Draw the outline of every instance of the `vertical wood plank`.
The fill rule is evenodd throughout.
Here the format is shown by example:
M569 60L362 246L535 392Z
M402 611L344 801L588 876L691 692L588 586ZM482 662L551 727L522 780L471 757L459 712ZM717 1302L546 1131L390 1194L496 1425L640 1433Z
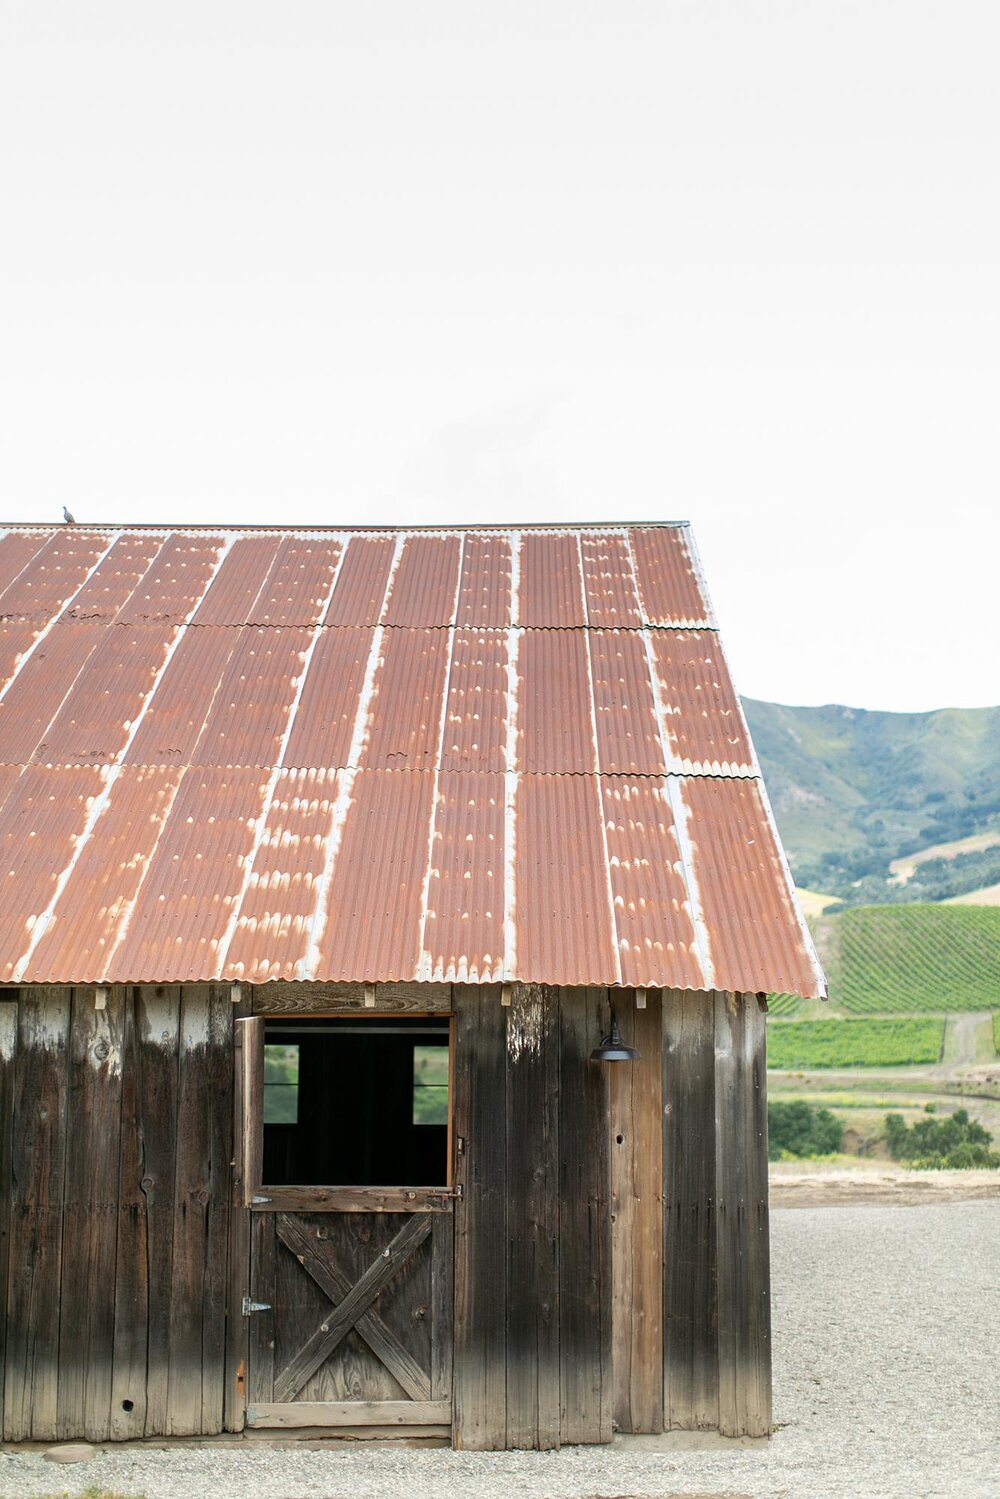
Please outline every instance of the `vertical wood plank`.
M203 1261L200 1433L213 1435L223 1430L225 1386L229 1228L233 1142L233 1008L228 985L212 985L209 990L209 1041L206 1059L204 1108L208 1119L208 1159L205 1183Z
M559 1102L560 1294L560 1434L562 1443L609 1443L612 1438L611 1294L612 1290L610 1195L608 1068L588 1060L607 1024L608 994L605 988L561 989L560 994L561 1037Z
M558 1447L559 1443L559 1276L558 1107L559 993L540 985L514 985L506 1016L507 1244L507 1447L521 1449Z
M172 1306L169 1340L168 1419L170 1435L191 1435L221 1429L224 1370L224 1333L226 1234L230 1152L226 1148L231 1107L231 1058L219 1016L220 995L209 986L183 987L181 998L176 1158L173 1201Z
M140 1189L143 1194L147 1266L148 1342L145 1436L169 1435L169 1357L173 1299L172 1295L174 1196L177 1149L178 1055L180 1020L180 986L144 986L135 993L137 1044L137 1096L139 1115Z
M719 1427L715 1110L715 996L682 991L662 991L663 1046L664 1296L664 1429Z
M645 1006L637 1009L630 990L618 997L616 1011L623 1040L640 1052L638 1061L609 1066L611 1098L612 1261L613 1265L612 1346L614 1377L614 1417L616 1429L634 1433L658 1432L663 1429L662 1088L662 1028L659 991L651 989L644 994Z
M80 987L73 989L69 1048L68 1109L63 1215L57 1433L60 1438L84 1437L93 1442L109 1438L114 1332L124 998L121 988L111 989L104 1008L96 1009L93 988Z
M9 1258L4 1416L4 1440L53 1439L56 1435L62 1232L62 1198L64 1185L69 1036L71 1003L69 989L22 990L20 995L11 1156L11 1225Z
M431 1400L451 1400L454 1329L454 1216L450 1213L433 1215L431 1253Z
M245 989L239 1003L233 1006L233 1144L230 1207L228 1283L227 1294L227 1338L224 1413L224 1426L227 1431L238 1432L244 1430L247 1399L247 1370L249 1354L249 1320L242 1315L242 1301L250 1290L250 1234L249 1213L245 1205L245 1151L246 1133L244 1075L244 1030L251 1013L251 997Z
M121 1440L141 1438L145 1432L148 1320L149 1315L146 1206L143 1185L143 1148L140 1101L141 1072L140 1043L136 1018L136 990L126 990L123 1008L121 1129L118 1198L113 1368L111 1396L111 1438Z
M275 1340L273 1309L252 1314L249 1320L248 1336L249 1346L247 1386L248 1390L247 1407L274 1402L274 1374ZM251 1297L259 1302L272 1301L276 1282L276 1231L277 1213L255 1213L250 1215L251 1259Z
M718 1184L717 1236L719 1356L719 1429L728 1436L765 1435L771 1430L771 1397L766 1107L764 1019L753 995L717 994L715 1000L716 1106L716 1164Z
M18 1012L17 1000L0 1002L0 1435L4 1429L4 1372L6 1361L8 1276L11 1223L11 1181L14 1095L17 1046Z
M500 1003L499 986L455 985L455 1133L465 1144L458 1158L458 1177L464 1196L456 1205L454 1400L454 1440L456 1447L472 1450L503 1449L506 1445L507 1172L505 1115L506 1093L505 1011Z
M248 1208L260 1187L263 1158L263 1113L264 1059L263 1042L265 1021L262 1016L247 1018L241 1016L236 1027L240 1037L241 1077L241 1172L243 1187L243 1202Z

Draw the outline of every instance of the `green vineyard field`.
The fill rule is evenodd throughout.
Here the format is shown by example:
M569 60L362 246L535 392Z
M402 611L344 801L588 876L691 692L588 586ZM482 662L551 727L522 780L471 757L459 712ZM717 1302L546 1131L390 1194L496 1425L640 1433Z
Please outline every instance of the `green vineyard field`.
M995 1010L1000 1002L1000 907L951 906L927 904L854 907L815 922L817 938L821 936L831 1000L853 1015L919 1014ZM801 1002L792 995L776 995L769 997L769 1013L780 1017L794 1014Z
M935 1063L941 1059L945 1022L941 1019L906 1018L897 1020L840 1020L773 1022L767 1026L768 1067L783 1070L896 1066Z

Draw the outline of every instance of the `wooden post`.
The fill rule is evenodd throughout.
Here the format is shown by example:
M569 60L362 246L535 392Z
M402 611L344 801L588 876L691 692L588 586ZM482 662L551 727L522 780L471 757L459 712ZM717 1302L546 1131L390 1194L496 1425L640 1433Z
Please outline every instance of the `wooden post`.
M612 1351L614 1375L614 1419L617 1430L635 1433L655 1433L663 1429L662 1112L662 1031L658 990L636 992L636 1005L620 1004L619 1026L625 1044L637 1048L641 1056L634 1062L607 1065L611 1092L610 1130L613 1288L612 1301Z

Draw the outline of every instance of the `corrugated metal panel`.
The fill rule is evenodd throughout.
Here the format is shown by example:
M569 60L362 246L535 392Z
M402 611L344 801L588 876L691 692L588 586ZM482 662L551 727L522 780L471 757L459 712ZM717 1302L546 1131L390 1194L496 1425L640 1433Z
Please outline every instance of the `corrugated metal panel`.
M621 982L603 834L603 820L597 776L526 775L518 778L514 858L516 947L512 966L509 952L504 960L522 980L563 984L616 984Z
M575 534L553 534L525 531L521 537L517 599L516 623L526 627L581 627L584 623L583 588L578 541Z
M665 782L652 777L602 776L601 783L610 874L622 982L629 986L656 987L664 970L677 974L676 988L710 988L702 963L683 870L683 852Z
M424 887L435 786L435 772L374 770L358 773L350 789L350 801L343 810L343 826L335 829L341 840L315 933L321 970L333 981L378 975L386 981L414 978L419 974L424 905Z
M51 616L66 606L83 586L113 539L113 533L72 528L56 532L17 573L0 575L0 615L42 614Z
M329 625L350 626L367 625L374 626L379 622L392 567L395 544L390 536L369 537L351 537L344 557L324 622Z
M472 982L503 978L505 839L505 778L502 774L442 771L439 777L424 911L421 977L439 981Z
M696 560L690 547L686 528L634 528L628 532L635 565L635 574L645 621L658 626L695 626L712 624L710 609L702 590Z
M17 528L0 537L0 674L0 974L32 982L244 979L498 979L821 992L822 979L796 908L725 659L709 620L695 553L682 526L364 533L198 529L114 530Z
M591 773L596 769L593 716L591 709L587 638L584 630L533 630L522 633L517 656L517 725L518 729L517 770L542 773Z
M445 770L479 770L502 771L506 768L509 642L507 632L459 630L454 631L440 765Z
M690 814L689 829L702 910L709 937L714 982L717 988L814 994L818 987L818 965L801 940L794 905L758 781L694 777L683 780L680 793Z
M715 631L651 631L661 701L665 709L665 726L672 755L671 768L702 774L749 773L755 764L740 705L722 653L721 644Z
M479 535L471 534L465 539L462 573L456 621L460 627L480 628L506 628L511 622L511 602L513 539L501 534Z
M339 772L311 768L281 771L277 777L252 862L245 870L245 889L225 954L226 972L252 982L298 978L308 953L320 881L325 868L327 843L337 797Z
M663 747L659 731L644 639L638 631L591 630L588 635L593 683L595 723L599 769L606 773L662 774L666 769Z

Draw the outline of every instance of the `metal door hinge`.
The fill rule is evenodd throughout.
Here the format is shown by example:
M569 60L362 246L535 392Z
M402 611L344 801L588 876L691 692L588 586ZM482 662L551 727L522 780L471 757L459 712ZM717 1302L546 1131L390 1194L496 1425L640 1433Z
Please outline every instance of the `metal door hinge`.
M254 1194L251 1199L251 1205L266 1204L273 1200L264 1195Z
M271 1304L253 1301L249 1296L244 1296L242 1303L242 1315L246 1317L258 1312L266 1311L271 1309Z

